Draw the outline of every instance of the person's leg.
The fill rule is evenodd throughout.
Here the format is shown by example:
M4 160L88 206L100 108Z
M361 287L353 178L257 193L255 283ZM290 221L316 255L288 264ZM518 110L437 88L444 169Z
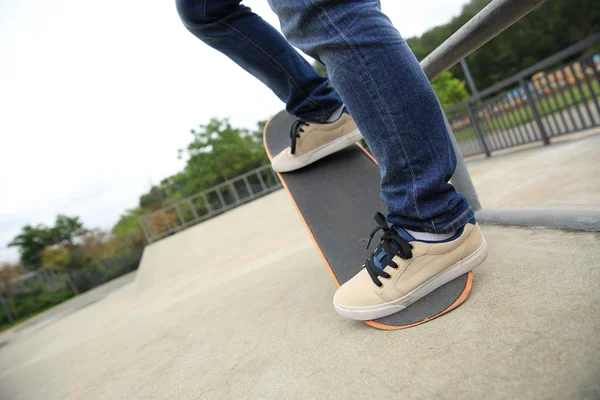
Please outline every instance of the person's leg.
M354 121L347 113L339 96L327 79L318 75L314 69L285 39L279 32L248 8L240 4L240 0L177 0L177 8L181 18L188 30L207 44L226 55L269 87L286 105L286 110L300 119L293 132L280 132L291 137L291 146L274 156L271 161L273 169L279 172L291 171L308 165L332 153L352 144L361 137Z
M338 2L322 0L268 0L280 18L284 34L292 44L324 63L334 86L349 109L378 163L381 173L381 195L388 208L388 219L394 226L388 226L385 216L376 214L377 230L383 231L380 243L365 263L365 268L335 291L334 305L339 314L348 318L365 320L383 317L400 311L430 292L481 264L487 255L487 247L471 208L462 194L458 193L449 182L456 165L456 159L435 94L419 64L407 44L380 9L378 1L360 0Z
M270 88L286 105L286 109L289 113L307 121L325 121L343 105L335 90L328 84L328 80L318 75L314 69L285 39L280 33L249 8L240 4L240 0L176 0L177 10L185 26L190 32L210 46L223 53Z
M411 230L438 233L452 232L473 218L474 214L463 195L457 192L448 182L455 168L456 159L436 97L430 84L410 48L380 9L378 1L359 0L338 2L310 0L269 0L271 6L280 18L283 32L292 44L325 64L331 80L353 117L378 163L381 173L381 195L388 208L390 222Z

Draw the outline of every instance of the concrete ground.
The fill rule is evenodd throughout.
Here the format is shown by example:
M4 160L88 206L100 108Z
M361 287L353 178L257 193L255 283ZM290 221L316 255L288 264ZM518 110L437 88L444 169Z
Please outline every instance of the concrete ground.
M584 137L571 136L548 146L539 146L492 156L487 159L476 159L467 161L467 166L484 208L495 208L600 210L600 133Z
M340 318L330 304L335 287L285 192L280 191L146 247L136 280L101 300L52 324L0 347L0 399L85 399L358 398L451 399L474 398L590 398L600 398L600 291L600 234L488 226L483 229L491 248L488 260L476 270L471 299L449 314L420 326L393 332L379 331L361 323Z

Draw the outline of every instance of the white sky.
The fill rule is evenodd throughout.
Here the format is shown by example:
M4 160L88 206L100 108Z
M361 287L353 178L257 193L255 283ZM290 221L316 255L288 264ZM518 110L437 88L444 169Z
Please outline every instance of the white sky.
M0 260L17 260L17 250L4 247L25 224L52 223L57 213L80 216L87 226L110 229L124 210L136 206L140 195L152 184L182 169L185 164L177 159L177 149L186 147L191 138L188 130L214 117L230 117L235 126L254 127L257 120L266 119L283 107L282 103L265 87L228 59L199 41L182 26L175 9L174 1L110 0L91 2L76 0L0 0ZM381 5L405 38L418 35L458 14L465 0L429 0L411 1L383 0ZM277 27L279 22L264 0L246 0L245 4Z

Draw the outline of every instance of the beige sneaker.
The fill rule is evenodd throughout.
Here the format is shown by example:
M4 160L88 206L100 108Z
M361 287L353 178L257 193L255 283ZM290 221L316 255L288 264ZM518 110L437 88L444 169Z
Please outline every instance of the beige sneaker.
M385 217L379 213L375 215L379 226L371 235L371 239L378 230L384 230L381 243L365 263L365 267L356 275L336 290L333 301L336 311L343 317L359 320L370 320L384 317L402 310L439 287L470 271L482 263L487 256L487 245L478 224L467 223L455 236L447 241L430 243L418 241L409 241L399 235L397 231L387 225Z
M306 122L299 120L294 124L290 133L292 141L292 145L281 152L272 159L272 168L278 172L287 172L299 169L342 149L351 145L362 138L358 129L351 116L347 113L343 112L339 119L333 122L325 123L320 123Z

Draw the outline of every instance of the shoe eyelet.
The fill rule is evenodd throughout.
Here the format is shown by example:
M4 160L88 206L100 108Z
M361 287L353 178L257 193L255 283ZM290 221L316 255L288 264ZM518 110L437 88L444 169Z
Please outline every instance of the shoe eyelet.
M411 243L410 246L411 250L415 248L414 247Z
M379 289L383 289L384 287L384 283L380 281L381 285L380 287L379 285Z
M386 278L382 278L388 280L389 280L393 279L392 278L391 274L390 277Z

